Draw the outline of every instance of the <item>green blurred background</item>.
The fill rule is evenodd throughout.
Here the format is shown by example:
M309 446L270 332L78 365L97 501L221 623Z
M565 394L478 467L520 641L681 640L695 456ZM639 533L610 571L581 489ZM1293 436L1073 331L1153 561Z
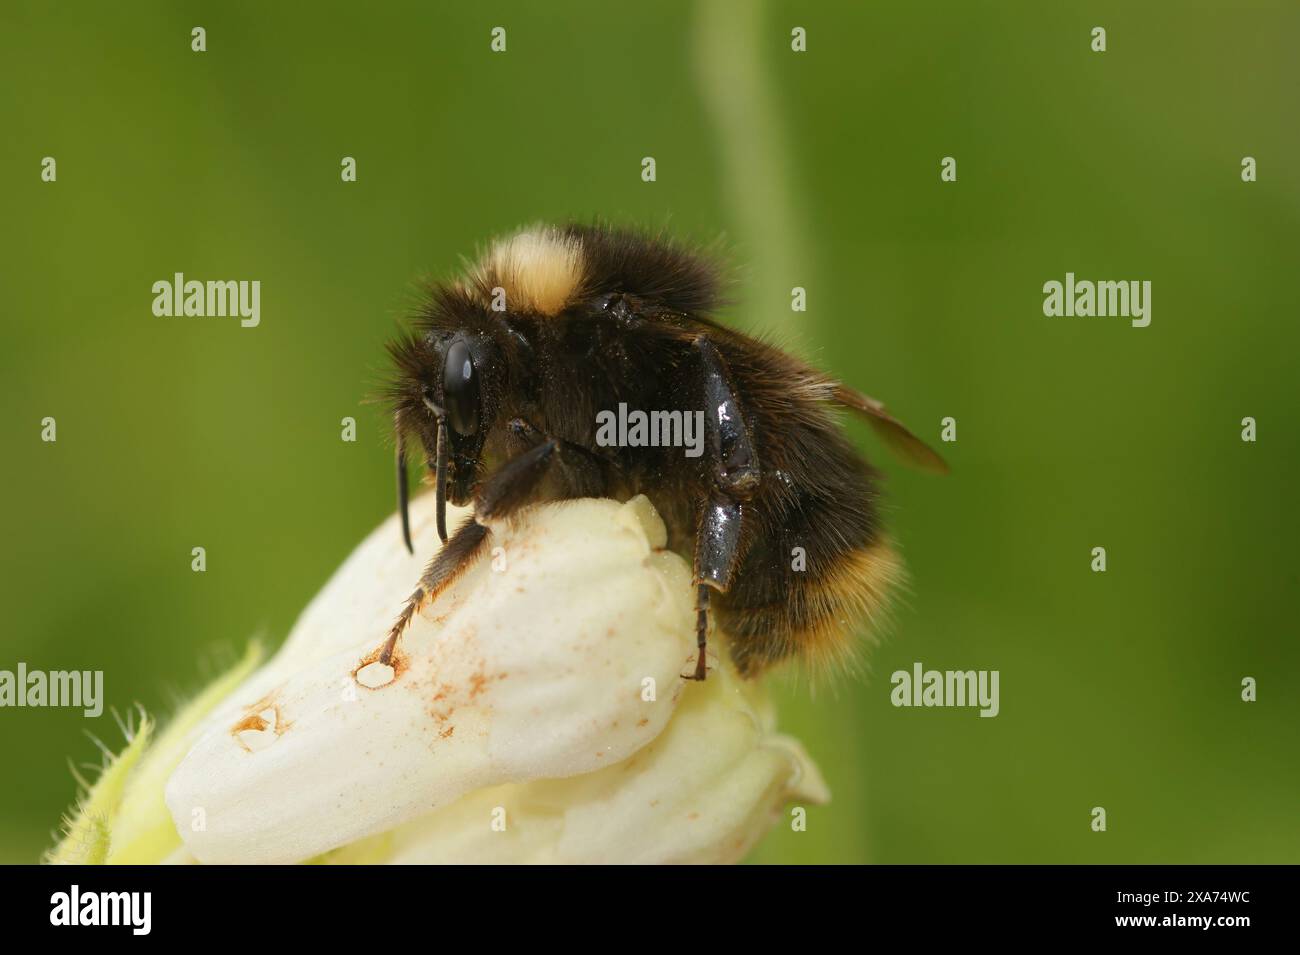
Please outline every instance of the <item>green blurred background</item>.
M670 228L700 242L724 235L741 279L730 317L742 327L773 330L838 375L880 398L933 443L944 415L959 422L946 480L901 470L854 424L864 450L888 470L892 522L913 574L912 594L865 676L817 690L779 680L781 723L809 745L835 794L799 834L780 826L754 854L759 862L1300 862L1300 791L1295 474L1300 253L1299 7L1294 3L487 3L483 4L5 3L0 9L3 333L5 546L0 668L104 669L108 704L164 712L258 631L275 643L350 548L391 511L391 460L380 410L362 402L384 371L384 350L420 276L444 276L493 234L535 220L601 217ZM84 728L119 746L111 718L29 709L0 711L0 861L34 861L75 793L67 763L96 759ZM154 318L150 284L173 274L262 281L262 326L241 330L235 320ZM891 707L889 674L912 666L1000 670L1001 714ZM1090 279L1150 279L1151 327L1116 319L1044 318L1041 286L1069 271ZM940 157L957 157L958 182L940 183ZM507 27L508 52L489 52L491 27ZM1109 572L1090 572L1090 549L1108 548ZM357 157L359 181L340 182L341 157ZM192 546L207 547L208 572L190 572ZM808 53L790 51L791 27L807 28ZM357 443L339 440L344 415L359 419ZM58 418L57 444L38 439L45 415ZM1244 415L1258 419L1258 443L1239 440ZM1259 702L1240 701L1242 677L1258 679ZM808 288L808 312L790 312L794 285ZM40 181L41 157L57 158L58 182ZM1091 807L1107 808L1108 832L1090 831ZM641 182L641 157L656 157L658 182ZM1258 159L1259 182L1240 181L1245 155ZM207 53L189 50L194 25L207 28ZM1108 29L1107 53L1088 48L1096 25Z

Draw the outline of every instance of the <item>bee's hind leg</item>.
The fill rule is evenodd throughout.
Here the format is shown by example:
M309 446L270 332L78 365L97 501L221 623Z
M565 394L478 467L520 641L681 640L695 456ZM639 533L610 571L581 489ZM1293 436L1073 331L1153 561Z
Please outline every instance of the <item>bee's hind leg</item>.
M696 610L697 657L695 670L690 679L705 680L707 673L707 639L711 588L723 594L728 591L743 551L742 526L745 504L758 488L761 473L744 412L740 405L724 358L706 335L694 340L703 380L705 446L713 476L714 492L701 510L697 531L693 580L697 587Z
M696 621L697 653L696 666L693 674L684 678L704 681L707 674L707 642L711 589L724 594L730 587L736 566L739 562L741 537L742 504L719 496L706 505L701 516L697 535L693 579L696 585Z

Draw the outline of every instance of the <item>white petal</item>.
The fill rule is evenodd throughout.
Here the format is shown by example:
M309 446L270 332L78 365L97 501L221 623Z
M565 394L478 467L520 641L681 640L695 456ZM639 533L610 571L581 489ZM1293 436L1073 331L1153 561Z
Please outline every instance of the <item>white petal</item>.
M166 800L188 849L203 862L292 862L394 827L451 803L472 790L523 780L584 775L623 760L658 736L670 719L694 651L689 572L681 558L654 550L662 541L662 524L646 520L646 504L587 500L532 510L513 524L495 527L489 546L502 548L506 567L498 573L487 554L409 627L400 647L395 680L370 690L354 677L374 655L420 569L394 555L397 531L391 522L365 542L302 616L282 654L215 715L168 783ZM414 514L426 540L431 503L427 495L415 502ZM647 678L657 686L656 703L641 698Z
M766 733L752 687L741 685L729 667L715 667L706 683L689 686L668 728L656 740L620 764L579 777L512 784L473 793L358 850L393 863L535 862L540 863L719 863L738 861L779 817L790 800L814 805L830 798L819 773L795 740Z

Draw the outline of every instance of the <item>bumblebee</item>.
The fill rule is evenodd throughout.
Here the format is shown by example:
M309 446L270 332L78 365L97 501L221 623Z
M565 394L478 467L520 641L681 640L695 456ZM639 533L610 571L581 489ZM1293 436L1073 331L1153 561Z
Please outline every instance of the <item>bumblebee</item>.
M944 461L881 405L772 345L719 324L720 270L709 258L664 236L600 225L535 227L498 241L460 280L432 286L412 328L388 348L397 372L388 390L395 424L398 499L405 542L409 550L407 448L420 448L435 488L437 530L445 546L434 556L390 632L379 659L386 664L410 619L484 550L490 522L534 503L598 495L621 500L645 493L668 526L668 545L693 563L698 655L689 678L705 680L711 616L730 636L730 654L740 674L750 677L787 658L832 661L851 651L854 628L880 611L903 570L880 519L878 476L842 432L837 408L862 415L890 449L920 468L945 473ZM680 447L597 441L600 414L624 409L703 415L702 452L691 456ZM474 506L474 516L448 535L444 510L447 502Z

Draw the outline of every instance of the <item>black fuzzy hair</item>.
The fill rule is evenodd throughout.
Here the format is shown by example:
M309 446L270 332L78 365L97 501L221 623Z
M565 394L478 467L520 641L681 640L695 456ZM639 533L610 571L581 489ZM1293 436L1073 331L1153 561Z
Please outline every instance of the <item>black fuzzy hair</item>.
M721 271L708 254L691 249L663 234L599 224L569 224L562 232L581 241L584 258L584 294L591 295L613 292L625 292L653 301L670 310L690 315L708 314L721 305L724 284Z

